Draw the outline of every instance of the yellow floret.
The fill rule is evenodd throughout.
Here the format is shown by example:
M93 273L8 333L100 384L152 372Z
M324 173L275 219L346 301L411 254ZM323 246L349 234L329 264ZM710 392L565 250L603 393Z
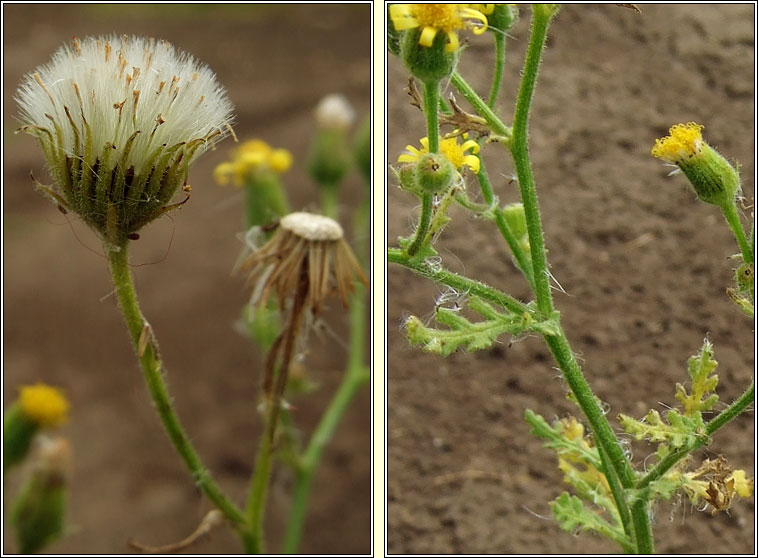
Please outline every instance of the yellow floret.
M730 479L734 481L734 489L737 494L746 499L752 495L754 487L754 480L746 478L746 474L744 470L734 470L730 478Z
M431 47L438 32L446 33L449 42L445 47L445 51L452 52L458 49L459 43L457 31L466 27L472 28L475 34L483 34L487 27L487 18L481 11L472 8L465 4L392 4L389 8L391 18L396 30L401 31L416 28L421 28L419 44L425 47Z
M440 151L451 163L459 171L463 166L467 166L475 173L479 172L481 163L478 157L474 154L479 152L480 146L476 141L467 139L467 135L463 134L464 143L459 145L456 137L447 138L440 141ZM423 137L420 141L422 148L418 149L410 145L406 146L407 153L401 154L398 158L398 162L417 162L420 157L429 151L429 142L427 137ZM465 153L468 151L472 153Z
M39 383L32 386L23 386L20 391L19 402L21 410L28 418L44 427L54 427L65 423L68 417L69 404L61 390Z
M692 121L686 124L677 124L671 127L668 136L656 140L655 144L650 153L655 157L674 164L692 157L699 152L702 141L701 130L705 127Z

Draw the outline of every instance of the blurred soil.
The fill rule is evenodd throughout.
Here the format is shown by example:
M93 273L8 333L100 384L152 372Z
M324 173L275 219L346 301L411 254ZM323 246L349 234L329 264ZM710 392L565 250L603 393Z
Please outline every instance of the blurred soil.
M643 14L609 5L565 5L551 29L530 125L531 149L552 273L568 294L553 291L565 329L596 394L607 403L612 424L620 411L641 418L651 406L661 412L674 403L675 383L688 383L686 362L707 336L715 345L721 402L729 402L742 393L754 375L754 327L724 294L731 281L736 244L715 207L698 202L682 176L666 177L670 170L650 156L650 146L676 122L703 122L706 140L741 165L744 195L751 204L754 196L754 7L749 5L645 5ZM590 535L563 533L552 519L548 503L566 489L553 452L531 435L523 417L527 407L551 420L578 412L569 400L550 353L539 338L503 340L491 349L472 354L458 352L445 359L410 347L402 332L403 319L412 314L431 323L435 302L444 290L398 266L388 266L388 487L388 549L390 553L466 553L529 554L618 552L617 546ZM754 553L754 498L739 500L728 514L700 513L685 502L657 506L654 528L658 552L676 554ZM492 223L472 219L457 206L451 213L453 221L437 242L443 265L528 300L529 293ZM388 155L390 162L426 133L423 117L406 96L407 72L394 57L388 63ZM715 436L711 449L696 458L726 454L731 465L754 475L754 413L748 412ZM509 32L507 65L499 108L509 123L528 34L528 8L523 8L521 21ZM489 90L493 38L468 35L469 47L460 60L459 71L484 96ZM388 235L390 246L409 233L418 214L418 202L391 182L388 193ZM503 147L492 143L482 150L495 191L503 203L517 200L517 183L509 184L512 168ZM655 447L634 443L633 462L640 467Z
M31 137L16 134L14 91L23 75L49 59L53 51L73 36L133 34L164 38L211 66L236 106L236 133L241 140L257 137L294 152L295 166L285 177L293 209L317 210L318 193L305 171L305 159L313 128L312 110L323 95L339 91L348 97L361 119L370 109L370 5L223 6L215 5L4 5L3 222L3 405L11 403L20 385L41 381L63 387L72 403L71 421L61 432L70 439L75 453L68 536L45 550L54 553L106 554L132 552L125 544L130 537L152 546L175 542L192 532L209 507L168 442L148 397L110 287L106 265L98 239L71 215L65 216L33 190L28 172L49 183L39 145ZM160 342L176 407L202 458L220 485L240 504L244 501L261 425L257 411L262 353L233 329L248 295L241 278L229 274L242 245L236 237L243 227L242 193L216 186L211 179L214 166L226 159L235 145L228 139L215 151L202 156L191 171L192 197L183 209L143 230L131 256L143 308ZM351 406L325 454L315 479L301 551L315 554L369 554L371 510L370 485L370 392L366 388ZM306 364L320 387L316 393L293 401L296 423L309 435L340 379L348 356L330 336L313 335ZM287 513L292 476L282 465L274 472L266 527L270 550L277 551ZM235 553L241 550L235 535L222 528L188 551L198 553ZM343 186L342 213L346 226L366 186L354 170ZM346 342L348 329L338 301L325 322ZM7 478L5 505L21 483L21 471L15 471ZM13 537L5 537L5 553L14 551Z

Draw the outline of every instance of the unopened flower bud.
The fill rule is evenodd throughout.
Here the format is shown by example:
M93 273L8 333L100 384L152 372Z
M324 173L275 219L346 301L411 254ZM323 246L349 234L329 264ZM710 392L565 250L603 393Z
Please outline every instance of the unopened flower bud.
M66 439L42 439L33 472L14 503L11 510L10 519L17 536L20 553L25 554L35 553L59 538L63 534L68 480L71 466L71 447Z
M451 162L442 153L427 153L421 156L416 166L416 184L424 191L431 193L438 193L447 191L453 183L456 172Z

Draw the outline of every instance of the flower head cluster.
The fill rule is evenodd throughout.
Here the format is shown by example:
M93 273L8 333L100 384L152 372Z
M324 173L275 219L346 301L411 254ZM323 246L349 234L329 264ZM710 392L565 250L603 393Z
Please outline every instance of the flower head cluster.
M274 149L261 139L254 139L245 142L236 149L231 160L218 165L214 171L214 178L221 185L228 185L231 179L236 186L241 186L244 182L245 177L255 173L268 172L279 174L286 172L291 167L293 160L291 153L287 150L282 148Z
M38 384L22 387L20 391L19 402L21 412L34 423L42 427L54 427L64 423L67 419L69 404L61 390L38 382Z
M482 5L462 4L393 4L388 8L395 30L400 31L417 28L421 30L418 43L425 47L431 47L438 33L446 34L448 41L445 47L446 52L455 52L459 47L458 31L465 28L472 29L475 34L485 33L487 26L487 18L484 13L475 7L482 7ZM489 5L483 5L488 9Z
M479 172L481 163L479 159L475 154L479 152L480 146L476 141L468 139L468 135L463 135L464 142L460 145L456 136L440 140L440 152L459 172L464 166L468 167L475 173ZM421 149L418 149L411 145L406 146L407 153L401 154L398 158L398 162L417 162L424 154L429 153L429 142L427 137L420 139Z
M73 211L112 244L120 245L131 234L163 213L177 189L185 185L189 166L197 156L228 133L232 116L232 105L210 69L166 42L153 39L111 36L75 39L55 52L50 62L39 67L24 78L17 93L22 130L39 139L56 185L52 188L42 187L63 209Z

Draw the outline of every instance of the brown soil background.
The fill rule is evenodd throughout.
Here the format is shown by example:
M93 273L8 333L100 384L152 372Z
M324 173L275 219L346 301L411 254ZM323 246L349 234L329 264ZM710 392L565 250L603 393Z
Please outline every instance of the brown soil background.
M148 35L168 40L212 67L235 105L239 138L261 137L274 146L288 147L295 156L295 166L285 177L293 209L316 209L317 191L305 171L305 157L313 129L312 111L321 96L338 91L349 97L360 119L370 110L370 5L252 6L4 5L4 125L3 224L4 407L15 398L19 385L42 381L63 387L72 402L72 417L62 433L70 439L76 456L70 494L69 535L45 550L54 553L125 553L131 537L148 544L174 543L191 532L209 508L171 447L150 402L113 297L105 263L97 239L71 216L67 219L32 189L29 171L47 182L41 150L31 137L16 134L14 91L23 75L49 59L54 50L73 36L116 34ZM211 170L235 147L229 140L199 159L191 172L192 198L183 210L146 228L132 250L132 263L163 262L134 269L144 311L159 339L177 409L198 451L220 485L241 504L244 500L261 424L257 411L262 353L232 328L248 295L240 278L229 275L241 246L235 235L243 229L242 194L215 186ZM301 552L364 554L370 552L371 507L370 484L370 392L366 388L351 406L323 458L315 479ZM308 362L313 378L322 385L314 395L296 400L296 422L309 434L337 385L347 356L328 336L313 336ZM277 550L288 510L291 474L279 466L270 492L267 530L270 550ZM235 535L222 528L190 552L235 553L241 550ZM342 213L346 224L365 187L354 170L343 185ZM348 339L344 316L337 302L326 320L340 337ZM6 485L8 497L16 493L22 474L14 470ZM13 536L8 536L3 551L14 551Z
M532 112L531 149L552 272L569 294L554 293L564 326L597 395L607 402L612 417L621 412L640 417L651 407L661 411L674 402L674 383L687 381L686 362L707 336L715 345L721 402L735 399L753 377L753 327L723 293L731 281L733 264L726 258L738 249L716 208L697 202L682 176L666 177L669 170L648 154L655 138L665 135L670 124L693 120L705 124L705 139L742 165L744 195L752 202L754 191L754 56L753 5L645 5L643 15L612 5L566 5L552 27ZM567 386L558 376L550 353L537 337L471 354L456 353L445 359L410 348L400 325L410 313L430 320L440 288L392 264L388 270L388 486L388 549L390 553L526 553L530 554L618 552L617 546L590 535L571 536L550 519L548 503L564 490L554 453L530 435L522 414L528 407L552 420L578 411L565 397ZM654 527L658 553L754 553L754 503L752 499L738 501L729 514L697 513L689 504L657 506ZM436 244L445 265L527 300L528 292L493 224L472 220L459 208L452 210L453 222ZM390 161L425 134L424 118L403 93L408 74L394 57L388 63L388 156ZM707 457L725 453L733 466L754 474L754 415L748 412L716 435ZM528 9L522 9L522 19L512 31L499 113L511 114L528 35ZM489 92L492 37L469 35L470 48L461 57L460 72L484 95ZM416 200L390 183L388 198L388 237L391 245L408 233L419 212ZM507 185L511 170L503 148L492 144L483 151L496 193L503 203L517 199L517 185ZM635 444L634 463L639 466L653 449Z

